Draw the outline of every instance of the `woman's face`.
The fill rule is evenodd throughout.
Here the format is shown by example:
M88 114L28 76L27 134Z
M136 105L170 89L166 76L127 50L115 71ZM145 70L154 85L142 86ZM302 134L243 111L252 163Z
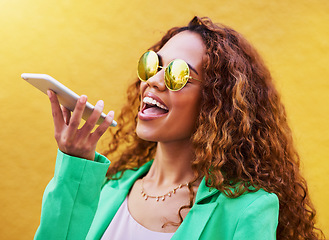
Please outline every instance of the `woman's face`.
M141 82L140 90L142 99L136 130L138 136L144 140L158 142L171 142L188 141L194 131L196 120L199 114L201 91L201 82L191 79L180 91L171 91L166 88L164 81L164 69L161 69L158 73L145 82ZM165 68L173 59L182 59L186 61L190 67L190 75L194 78L203 81L203 72L202 65L205 54L205 47L200 36L196 33L188 31L183 31L170 39L157 53L160 59L160 64Z

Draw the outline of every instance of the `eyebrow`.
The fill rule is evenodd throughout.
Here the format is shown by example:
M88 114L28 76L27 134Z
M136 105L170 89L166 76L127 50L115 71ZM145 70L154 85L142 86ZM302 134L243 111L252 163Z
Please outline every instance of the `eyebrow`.
M198 75L199 75L195 68L190 65L190 64L185 61L190 69ZM159 59L159 63L162 65L163 65L162 56L161 55L157 53Z
M189 63L187 63L190 69L193 71L198 75L199 75L197 71L196 72L196 68L195 70Z

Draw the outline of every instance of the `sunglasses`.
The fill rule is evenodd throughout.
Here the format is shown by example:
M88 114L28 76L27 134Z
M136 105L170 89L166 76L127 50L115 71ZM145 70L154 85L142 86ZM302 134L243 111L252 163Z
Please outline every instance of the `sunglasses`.
M201 81L190 76L190 69L188 65L184 60L180 59L176 59L170 62L167 67L159 66L159 59L158 54L151 50L143 54L140 59L138 63L137 75L140 80L146 82L150 78L156 74L160 69L164 68L165 70L164 81L167 88L172 91L176 91L180 90L185 86L189 79L193 79L201 82Z

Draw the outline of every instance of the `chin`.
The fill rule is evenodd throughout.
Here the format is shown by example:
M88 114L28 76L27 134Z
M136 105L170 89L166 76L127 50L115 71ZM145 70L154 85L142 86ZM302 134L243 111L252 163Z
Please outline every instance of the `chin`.
M145 141L152 142L159 142L159 140L151 136L137 134L137 136L141 139Z
M153 131L137 124L136 131L137 136L141 139L147 141L153 142L157 142L158 139L156 139L153 133Z

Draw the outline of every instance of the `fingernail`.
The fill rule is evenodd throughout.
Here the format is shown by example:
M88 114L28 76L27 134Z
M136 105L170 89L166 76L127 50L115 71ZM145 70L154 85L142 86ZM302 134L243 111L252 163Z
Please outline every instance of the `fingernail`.
M47 90L47 93L48 97L51 97L52 92L49 90Z
M113 118L114 114L114 111L110 110L112 111L108 111L110 112L106 115L111 115Z
M87 96L83 95L82 95L79 100L81 103L86 103L87 99Z
M99 106L104 106L104 101L103 100L99 100L96 104Z

